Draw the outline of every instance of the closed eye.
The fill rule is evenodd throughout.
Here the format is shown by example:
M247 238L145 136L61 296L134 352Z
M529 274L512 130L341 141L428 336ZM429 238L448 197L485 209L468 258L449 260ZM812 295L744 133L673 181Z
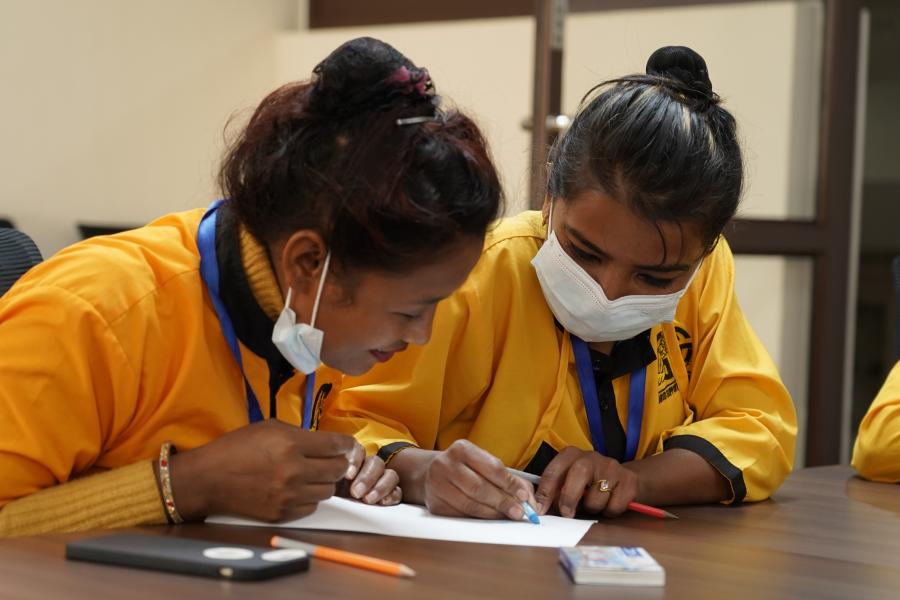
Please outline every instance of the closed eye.
M570 243L568 245L571 254L580 259L584 261L594 263L600 263L603 259L595 254L591 253L580 248L574 244Z
M407 321L414 321L422 318L424 313L415 314L403 313L393 313L396 315Z
M674 279L659 278L646 274L640 274L639 277L643 282L653 287L663 289L669 286L673 283Z

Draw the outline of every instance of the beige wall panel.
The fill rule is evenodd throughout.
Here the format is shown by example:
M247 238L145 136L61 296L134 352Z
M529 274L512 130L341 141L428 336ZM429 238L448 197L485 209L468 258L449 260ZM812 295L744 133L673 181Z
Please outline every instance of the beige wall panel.
M34 237L46 256L77 240L76 221L142 223L164 213L207 204L215 191L213 177L221 152L223 126L234 111L253 104L274 85L274 33L295 25L297 4L291 0L158 0L152 1L89 0L4 0L0 5L0 115L0 165L0 215L9 216Z

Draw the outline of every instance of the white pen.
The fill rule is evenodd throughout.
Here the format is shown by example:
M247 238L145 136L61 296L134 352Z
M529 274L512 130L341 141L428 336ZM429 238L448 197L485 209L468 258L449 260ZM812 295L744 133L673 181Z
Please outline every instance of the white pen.
M507 467L507 471L512 474L521 478L531 483L536 485L541 482L541 477L533 474Z

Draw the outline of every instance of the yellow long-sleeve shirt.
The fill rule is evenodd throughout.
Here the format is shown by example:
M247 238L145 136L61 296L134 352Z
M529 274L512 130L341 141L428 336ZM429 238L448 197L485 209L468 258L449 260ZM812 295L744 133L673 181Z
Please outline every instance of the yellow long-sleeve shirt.
M0 530L0 534L164 522L153 470L148 466L166 440L187 451L248 423L245 387L241 372L229 349L200 272L196 236L203 209L166 216L145 227L113 236L90 239L64 250L27 273L0 301ZM237 270L244 294L262 320L276 316L283 302L264 250L231 219L230 235L224 228L221 210L216 247L230 251L232 281ZM246 373L264 416L269 414L269 362L249 349L241 336L241 353ZM297 372L280 386L276 400L279 420L300 423L305 377ZM341 375L323 367L316 376L320 394L338 382ZM271 322L259 332L263 339L271 335ZM66 504L76 512L63 519ZM135 498L130 504L124 492Z
M861 422L852 457L852 465L862 477L876 481L892 483L900 483L900 361L892 369L878 394Z
M539 213L531 212L504 221L489 235L481 258L465 284L438 308L431 341L422 348L411 348L362 377L344 378L340 395L326 407L321 427L353 434L372 453L411 444L428 449L444 449L457 439L466 438L500 458L506 465L524 469L545 454L571 445L590 450L592 445L569 336L557 327L530 262L547 235ZM653 327L646 342L652 349L646 371L643 420L636 458L678 447L698 452L731 481L733 502L765 499L780 485L792 467L796 434L795 409L772 361L744 317L734 296L732 255L722 239L705 260L677 309L675 321ZM621 374L611 381L620 422L627 423L629 374Z

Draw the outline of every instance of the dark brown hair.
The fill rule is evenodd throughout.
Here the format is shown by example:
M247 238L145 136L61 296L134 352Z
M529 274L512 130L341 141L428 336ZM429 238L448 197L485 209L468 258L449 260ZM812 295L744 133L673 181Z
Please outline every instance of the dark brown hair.
M264 99L229 152L220 172L220 185L225 196L230 199L241 222L264 244L285 238L300 229L315 229L327 241L337 268L378 270L401 273L435 260L435 253L465 236L480 238L500 212L502 196L499 180L482 134L472 120L456 110L442 110L429 75L392 47L373 38L358 38L343 44L315 68L313 80L285 85Z
M704 59L691 49L684 47L663 47L648 59L646 75L634 75L604 82L588 92L569 130L557 142L550 154L549 194L562 200L572 199L586 189L597 186L630 206L638 214L650 221L692 221L699 225L705 251L709 252L737 208L743 183L743 164L733 116L720 105L720 99L713 91Z

